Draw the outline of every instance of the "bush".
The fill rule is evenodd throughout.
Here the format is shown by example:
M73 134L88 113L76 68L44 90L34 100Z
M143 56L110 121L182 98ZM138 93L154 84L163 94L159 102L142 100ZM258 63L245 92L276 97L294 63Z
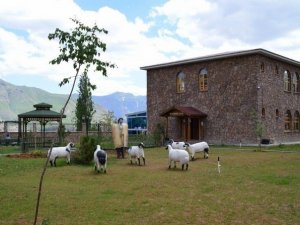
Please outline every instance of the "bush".
M78 151L76 151L73 155L73 159L75 163L84 164L89 164L93 159L93 155L96 148L97 142L97 138L89 136L82 136L80 139L80 145Z
M153 138L155 142L156 146L162 146L163 144L163 142L165 138L165 129L163 125L159 123L157 123L155 129L153 133Z
M39 150L35 150L31 152L31 155L36 158L46 158L47 156L47 152Z

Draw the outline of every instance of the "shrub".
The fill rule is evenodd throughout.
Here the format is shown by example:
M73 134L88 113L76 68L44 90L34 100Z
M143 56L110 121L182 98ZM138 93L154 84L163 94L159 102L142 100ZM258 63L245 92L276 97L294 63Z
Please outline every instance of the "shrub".
M163 125L159 123L157 123L155 129L153 133L153 138L155 142L156 146L160 146L163 145L163 141L165 138L165 129Z
M39 150L35 150L31 152L32 157L39 158L43 158L47 157L47 152Z
M93 159L93 155L96 148L97 143L97 139L95 137L89 136L82 136L80 139L80 145L78 151L76 151L73 155L73 159L75 163L84 164L89 164Z

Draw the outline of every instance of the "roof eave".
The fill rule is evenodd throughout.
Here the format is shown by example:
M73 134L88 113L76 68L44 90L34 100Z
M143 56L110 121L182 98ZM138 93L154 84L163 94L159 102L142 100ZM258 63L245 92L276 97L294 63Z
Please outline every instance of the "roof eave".
M140 67L141 70L145 70L156 69L167 67L194 63L212 60L222 59L226 58L242 56L254 54L261 54L282 61L293 64L293 65L300 66L300 62L280 55L266 50L264 49L259 48L257 49L248 50L242 51L234 52L219 54L213 55L194 58L166 63L159 64L148 66Z

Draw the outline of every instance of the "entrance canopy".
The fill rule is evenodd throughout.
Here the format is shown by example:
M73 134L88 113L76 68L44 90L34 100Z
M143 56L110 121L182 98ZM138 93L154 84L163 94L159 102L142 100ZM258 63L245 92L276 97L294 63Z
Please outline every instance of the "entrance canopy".
M180 130L180 138L186 140L199 140L203 139L204 135L204 131L203 122L204 120L207 116L207 114L202 112L199 110L193 107L189 106L174 106L159 115L166 118L166 136L169 137L169 117L175 117L179 118L180 123L180 127L178 127L177 131Z
M160 116L165 117L182 117L199 118L203 118L207 117L207 114L204 113L193 107L187 106L173 106L166 111L160 114Z
M18 115L19 125L19 138L26 138L27 136L27 124L32 121L36 121L40 122L41 128L41 132L43 132L43 140L45 137L45 126L48 122L52 121L56 121L59 122L61 118L59 117L61 117L60 113L50 110L51 107L52 109L52 105L45 103L41 103L33 105L36 109L35 110L24 113ZM63 115L63 118L66 118L66 115Z

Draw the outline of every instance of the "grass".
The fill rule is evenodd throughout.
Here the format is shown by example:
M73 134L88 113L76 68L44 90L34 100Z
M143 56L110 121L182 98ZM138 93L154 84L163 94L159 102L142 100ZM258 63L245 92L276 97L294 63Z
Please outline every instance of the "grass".
M39 216L39 225L46 218L51 225L135 224L300 224L300 151L288 152L257 152L247 149L240 151L219 147L212 147L210 156L208 160L202 159L202 155L197 154L198 159L190 163L189 171L181 171L179 164L177 169L168 170L167 152L162 148L145 149L146 159L146 166L129 165L129 159L116 159L114 152L110 152L107 174L96 174L92 166L66 165L64 160L58 160L56 168L48 168L45 176ZM0 225L32 224L34 216L35 206L40 175L46 159L19 159L0 157ZM221 175L217 171L217 159L219 155L221 162Z
M4 146L0 145L0 154L5 154L16 153L20 153L21 151L21 150L20 146Z

